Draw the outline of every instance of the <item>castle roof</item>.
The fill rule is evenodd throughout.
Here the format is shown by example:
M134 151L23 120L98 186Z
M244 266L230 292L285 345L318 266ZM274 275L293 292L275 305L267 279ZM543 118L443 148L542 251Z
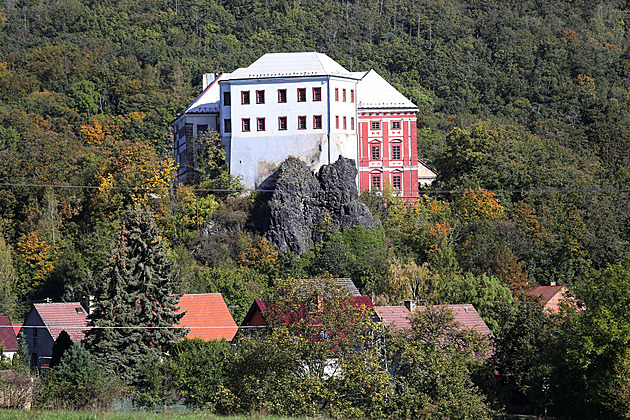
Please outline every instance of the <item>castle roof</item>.
M366 72L357 85L357 89L358 109L378 109L405 108L417 112L419 108L392 86L377 73L373 70Z
M290 77L327 76L336 76L356 79L353 74L326 55L321 53L311 52L297 52L293 53L267 53L246 68L240 68L229 75L229 80Z

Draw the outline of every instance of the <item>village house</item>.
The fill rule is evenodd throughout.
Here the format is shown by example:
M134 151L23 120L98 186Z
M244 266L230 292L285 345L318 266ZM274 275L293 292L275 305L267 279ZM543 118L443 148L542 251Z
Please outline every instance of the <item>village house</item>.
M200 138L211 131L219 133L231 174L241 177L245 187L252 189L263 188L273 182L274 173L282 161L291 156L300 158L314 171L337 160L339 156L353 159L358 169L357 187L362 191L380 191L387 186L410 200L418 196L419 184L429 184L437 175L419 162L417 157L416 114L419 109L373 70L365 72L350 72L324 54L312 52L265 54L248 67L218 76L204 75L204 91L172 124L174 135L174 147L181 180L197 167L197 154Z
M538 286L526 292L527 294L536 298L546 312L552 313L556 313L560 311L560 303L563 301L568 301L575 305L575 299L570 294L568 289L564 286L554 285L548 286Z
M52 357L53 345L63 330L67 333L73 343L79 342L85 338L85 331L89 329L87 322L88 309L79 302L70 302L68 303L42 303L34 304L26 316L22 328L27 342L31 368L43 369L48 368Z
M379 322L389 325L398 330L406 330L411 329L411 323L409 317L414 313L426 310L426 306L415 305L415 302L407 301L404 306L378 306L374 308ZM449 305L436 305L436 307L445 307L452 311L455 320L461 329L472 329L487 337L493 334L476 310L471 304L451 304Z
M2 351L1 356L11 361L17 350L18 345L15 330L9 316L0 316L0 346L2 346Z
M206 341L224 339L227 341L232 341L237 332L238 328L221 294L219 293L207 293L203 294L184 294L179 301L179 308L178 313L186 313L179 321L179 326L190 329L187 338L190 339L198 338Z

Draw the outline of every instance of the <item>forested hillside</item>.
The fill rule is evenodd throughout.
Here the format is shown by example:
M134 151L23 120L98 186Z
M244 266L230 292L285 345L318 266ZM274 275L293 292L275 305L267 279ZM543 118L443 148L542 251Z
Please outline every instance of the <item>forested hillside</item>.
M0 311L19 321L33 300L74 300L97 293L121 213L134 204L152 209L184 292L222 292L238 324L254 299L271 289L278 278L351 277L362 291L387 305L414 298L434 303L473 303L498 337L528 319L518 307L523 291L536 284L563 283L593 299L592 307L627 295L630 251L630 47L630 9L621 1L364 0L344 1L147 0L138 2L78 0L63 1L7 0L0 9ZM266 52L322 51L351 71L374 69L418 105L418 156L440 176L413 207L388 194L362 197L379 223L377 229L351 228L336 232L321 226L327 240L301 255L276 251L265 235L268 195L240 195L238 180L230 179L218 147L206 149L198 181L176 185L169 124L200 92L202 74L228 72L248 65ZM584 366L575 378L600 366L605 374L584 386L596 388L613 377L628 385L628 339L628 308L618 304L615 312L600 319L620 321L611 328L615 351L607 347L605 327L587 350L572 340L600 321L596 315L563 331L566 346L575 346L556 367ZM524 394L540 387L544 368L511 384ZM609 409L623 399L622 388L606 390L596 410ZM540 340L528 350L551 347ZM615 354L603 361L596 359L609 351ZM607 282L612 294L597 288ZM530 368L541 361L523 360Z

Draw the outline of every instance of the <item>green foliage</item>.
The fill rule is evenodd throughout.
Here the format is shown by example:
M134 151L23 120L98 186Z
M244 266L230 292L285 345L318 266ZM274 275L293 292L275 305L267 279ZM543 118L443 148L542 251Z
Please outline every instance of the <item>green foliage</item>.
M475 331L466 329L459 329L449 309L428 307L425 311L416 313L411 319L412 329L410 333L405 332L394 334L387 346L388 363L392 370L396 393L393 403L393 412L396 417L431 418L481 418L492 419L492 412L484 397L472 382L472 373L479 360L487 355L488 345L485 338Z
M471 273L464 274L455 276L449 284L442 298L448 303L455 304L461 304L468 303L473 305L490 329L496 334L504 324L506 316L509 316L514 303L514 298L510 292L509 288L505 286L495 277L484 274L476 276Z
M71 99L71 107L80 113L85 113L89 116L98 113L98 94L95 90L95 84L90 81L83 80L72 85L69 90L68 95Z
M114 375L128 384L137 384L140 376L140 368L146 365L151 358L159 359L168 351L173 343L187 334L186 330L168 328L177 324L183 314L175 314L179 297L173 274L172 266L167 256L153 217L145 210L130 210L122 218L118 235L112 247L110 258L102 276L106 281L97 297L97 302L93 311L90 315L90 326L96 326L87 333L86 344L106 373Z
M229 344L223 340L206 342L200 339L186 340L174 344L172 356L169 361L168 370L172 378L173 385L189 406L196 408L202 408L214 411L220 401L219 389L225 386L227 377L225 370L226 365L231 362L231 349Z
M60 362L63 356L67 350L71 347L73 343L68 334L64 329L59 335L55 341L52 348L52 356L49 365L52 368L56 367Z
M108 408L114 398L119 397L122 393L122 389L115 379L104 377L97 367L90 354L81 343L74 343L63 355L58 365L42 379L38 386L34 403L38 408L53 409L71 409L78 410L99 409Z
M627 408L627 400L623 391L627 388L627 356L630 345L630 300L630 263L626 261L596 272L585 280L575 285L575 294L581 302L579 311L573 306L567 307L558 343L558 357L557 372L552 384L558 411L570 417L577 411L589 417L624 418Z

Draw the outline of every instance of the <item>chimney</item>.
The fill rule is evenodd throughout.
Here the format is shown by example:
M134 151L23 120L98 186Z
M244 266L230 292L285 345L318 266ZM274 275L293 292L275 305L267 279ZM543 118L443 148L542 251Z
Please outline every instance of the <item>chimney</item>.
M94 300L93 296L84 296L82 301L81 304L81 305L85 310L88 315L91 313L93 305L93 300Z
M202 76L203 86L203 90L205 90L215 79L215 73L207 73Z
M415 312L417 307L416 301L412 300L405 300L404 303L405 307L411 312Z

